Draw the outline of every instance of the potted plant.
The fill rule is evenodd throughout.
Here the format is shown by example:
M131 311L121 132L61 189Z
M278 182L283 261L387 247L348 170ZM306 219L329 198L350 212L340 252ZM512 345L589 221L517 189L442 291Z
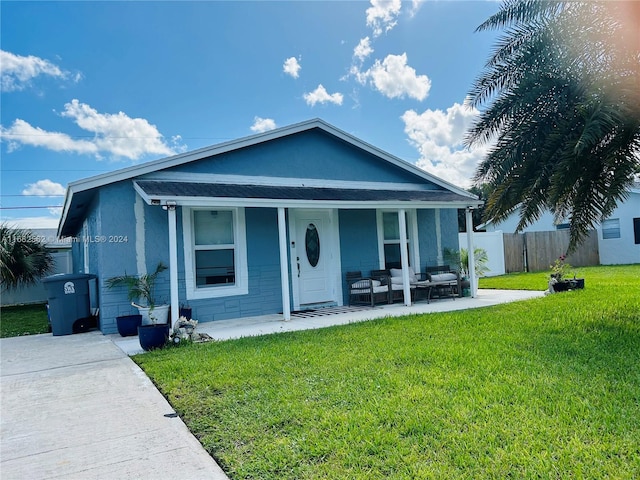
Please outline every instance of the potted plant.
M489 260L485 249L478 247L474 247L474 263L475 267L474 269L476 277L480 277L489 271L487 264ZM463 247L460 251L460 260L461 272L463 276L468 278L469 272L469 259L468 250Z
M462 290L462 296L471 296L469 274L469 257L467 249L462 248L460 251L461 286ZM488 260L489 262L487 253L483 248L475 247L474 250L474 261L476 278L483 276L489 269L487 266Z
M142 349L147 350L163 346L169 336L169 326L168 321L169 305L156 305L154 294L157 277L168 268L161 261L153 273L136 276L126 274L108 279L107 283L108 289L125 285L128 289L128 298L132 305L138 308L141 319L141 324L138 328L138 335ZM133 302L136 300L147 305L139 305Z
M134 315L124 315L116 317L116 320L118 332L122 337L131 336L135 336L138 332L138 328L141 324L142 320L142 317L139 313Z
M568 271L572 269L571 265L566 262L566 255L564 254L558 257L550 267L551 271L549 283L549 292L553 293L558 292L584 288L584 278L577 278L574 271L572 279L567 279Z

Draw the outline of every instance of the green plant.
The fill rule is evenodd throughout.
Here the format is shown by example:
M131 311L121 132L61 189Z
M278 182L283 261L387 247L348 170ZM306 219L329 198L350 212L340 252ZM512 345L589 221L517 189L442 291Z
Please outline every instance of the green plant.
M132 302L138 300L146 303L148 308L153 308L156 303L154 294L156 281L159 274L169 268L160 261L153 273L136 276L126 274L107 279L106 283L109 289L125 285L128 289L128 299Z
M488 261L488 257L487 252L483 249L479 247L474 247L474 259L475 271L476 277L481 277L490 270L487 266ZM466 276L469 275L469 257L467 249L462 248L460 251L460 262L461 270L462 274Z
M550 266L551 270L551 275L550 273L551 278L555 278L559 282L566 276L568 271L572 269L571 265L566 262L566 255L562 254L554 262L554 264Z
M3 288L9 290L34 284L43 276L47 274L52 270L54 262L52 255L41 240L29 230L12 227L3 222L0 226L0 277Z
M518 231L535 222L543 210L551 210L556 220L569 220L569 251L573 251L602 218L609 217L617 205L626 198L639 164L640 118L638 111L638 62L640 47L636 33L633 41L626 41L629 32L638 30L624 9L629 2L509 0L501 3L499 10L478 27L479 31L502 30L489 59L469 92L467 103L481 111L464 140L467 146L492 145L478 166L473 180L478 183L488 183L490 192L485 205L485 220L502 221L515 211L519 213Z

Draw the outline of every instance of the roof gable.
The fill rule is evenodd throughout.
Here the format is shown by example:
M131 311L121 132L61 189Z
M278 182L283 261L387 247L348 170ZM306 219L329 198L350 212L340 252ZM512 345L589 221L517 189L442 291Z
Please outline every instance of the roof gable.
M350 182L374 182L422 184L431 189L445 188L406 169L403 165L397 165L326 132L316 128L258 144L251 145L170 168L162 172L172 173L237 176L270 177L277 179L292 178Z
M255 169L241 152L260 147L259 155L272 154L261 166L270 170L271 177L301 177L304 164L301 160L301 152L295 149L307 144L305 154L310 156L309 144L315 143L318 148L310 165L312 178L318 179L333 175L337 181L353 181L369 182L364 178L375 181L384 176L388 184L421 184L422 189L445 190L475 200L475 196L363 141L319 119L315 119L263 133L134 166L73 182L68 185L58 232L60 236L72 234L84 215L83 206L90 203L97 188L115 183L170 172L196 173L206 165L223 170L238 172L238 168ZM351 162L341 162L334 160L331 168L327 168L327 159L332 157L329 153L339 151L343 154L348 151ZM293 173L287 155L299 161ZM243 166L227 160L243 158ZM280 164L274 161L280 149ZM291 150L281 149L286 145Z

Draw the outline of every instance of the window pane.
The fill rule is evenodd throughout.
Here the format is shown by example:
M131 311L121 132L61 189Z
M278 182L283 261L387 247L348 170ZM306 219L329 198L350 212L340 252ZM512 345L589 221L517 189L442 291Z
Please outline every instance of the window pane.
M318 232L316 226L313 224L309 224L306 231L305 240L305 248L308 261L311 267L316 267L319 261L320 255L320 240Z
M211 211L197 210L194 213L194 223L195 245L234 245L233 218L232 211L216 210Z
M400 237L399 233L398 216L396 212L383 212L383 224L384 240L398 240Z
M620 230L619 219L609 219L602 222L602 229L603 239L611 239L620 238Z
M396 268L401 268L400 248L400 244L384 244L385 262L385 269Z
M634 233L634 243L636 244L640 244L640 218L635 218L633 219Z
M196 275L196 286L200 286L226 284L235 284L234 249L222 249L220 250L203 250L195 251Z

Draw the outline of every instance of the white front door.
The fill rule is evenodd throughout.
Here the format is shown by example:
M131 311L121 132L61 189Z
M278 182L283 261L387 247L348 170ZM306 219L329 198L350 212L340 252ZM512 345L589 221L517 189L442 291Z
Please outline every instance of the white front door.
M296 309L304 308L311 305L327 303L338 303L338 294L336 284L336 276L339 271L339 244L337 236L337 224L334 220L332 210L291 210L291 251L294 303Z

